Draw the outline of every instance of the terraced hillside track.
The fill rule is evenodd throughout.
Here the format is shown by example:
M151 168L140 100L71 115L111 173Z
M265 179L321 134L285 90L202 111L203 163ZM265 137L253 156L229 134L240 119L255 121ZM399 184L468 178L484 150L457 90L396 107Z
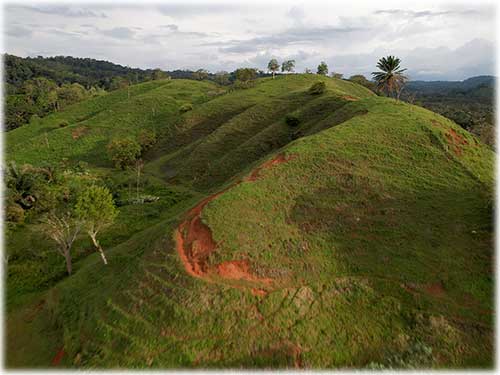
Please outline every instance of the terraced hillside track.
M252 182L259 178L259 175L262 170L287 161L292 158L279 153L277 156L265 162L255 169L246 177L241 181L236 182L225 189L211 195L200 202L187 213L185 218L175 231L176 247L180 258L188 274L212 282L217 280L232 281L238 280L250 283L252 293L256 295L265 295L269 291L273 289L275 282L270 278L262 278L257 276L252 273L250 264L248 260L237 260L227 261L211 266L209 263L209 257L217 248L217 244L213 238L210 228L202 221L201 214L204 207L219 196L242 182ZM231 284L232 286L242 288L241 284Z

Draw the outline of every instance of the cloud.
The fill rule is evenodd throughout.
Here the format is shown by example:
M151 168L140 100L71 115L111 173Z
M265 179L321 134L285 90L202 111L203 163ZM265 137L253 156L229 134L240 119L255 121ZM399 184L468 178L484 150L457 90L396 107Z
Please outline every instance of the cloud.
M101 12L96 12L87 8L71 6L65 6L49 5L39 6L17 5L13 5L8 8L19 8L38 13L46 14L63 16L68 17L91 18L107 18L106 14Z
M438 17L448 15L474 15L479 12L476 10L457 10L435 11L428 10L418 11L398 9L386 9L384 10L378 10L374 12L374 14L381 15L388 15L402 17L410 18L433 17Z
M184 17L198 16L203 15L217 13L224 13L228 12L241 10L241 5L228 3L224 4L210 3L188 4L175 3L171 4L165 4L157 5L156 8L160 13L167 16Z
M29 37L33 35L33 33L32 29L29 29L25 27L17 25L10 26L12 27L7 28L6 33L7 35L16 38L22 38Z
M129 28L125 27L117 27L107 30L100 30L99 32L104 35L107 36L117 39L122 39L126 40L129 39L133 39L135 35L135 31Z
M455 49L451 49L447 47L427 48L420 47L408 50L393 50L379 49L370 53L331 56L327 59L332 68L347 75L362 74L371 78L371 72L375 70L376 63L380 57L390 54L396 55L401 58L403 67L408 68L407 73L411 80L461 80L473 76L485 74L495 74L495 49L492 42L482 39L474 39Z
M232 40L225 43L230 46L218 48L221 52L232 53L240 53L255 52L265 48L270 48L283 47L288 45L309 44L322 41L332 41L339 38L345 38L349 34L361 31L366 31L366 29L355 27L337 27L333 26L315 27L306 27L302 26L288 29L282 32L257 37L245 40Z
M159 27L164 28L171 30L172 31L178 31L179 27L177 25L173 24L169 24L167 25L163 25Z

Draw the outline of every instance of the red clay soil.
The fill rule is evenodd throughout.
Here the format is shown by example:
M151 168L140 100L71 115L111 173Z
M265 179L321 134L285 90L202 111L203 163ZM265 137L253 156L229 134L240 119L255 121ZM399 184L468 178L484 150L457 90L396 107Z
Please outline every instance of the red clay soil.
M261 171L268 168L272 167L272 166L286 162L292 159L292 155L287 157L282 154L278 154L275 158L268 161L264 163L260 166L253 170L251 174L247 177L246 176L245 181L254 181L258 179Z
M52 366L58 366L60 363L65 353L64 348L61 348L56 354L52 360L51 363Z
M435 283L430 283L425 286L424 290L429 294L435 297L444 297L445 295L445 291L443 286L441 282L437 282Z
M217 249L217 244L214 240L210 228L201 221L201 213L204 207L211 201L241 182L238 182L225 189L204 199L188 212L185 219L175 231L176 245L177 250L186 270L191 276L201 278L210 281L214 278L221 278L229 280L243 280L255 283L268 288L272 286L273 280L268 278L260 278L254 275L251 270L251 266L248 260L239 260L227 261L210 267L208 260L210 255ZM266 162L254 170L244 181L255 181L259 176L261 170L286 161L290 160L290 157L286 157L282 154L278 154L276 158ZM267 294L266 290L259 288L252 288L251 291L254 295L263 295Z

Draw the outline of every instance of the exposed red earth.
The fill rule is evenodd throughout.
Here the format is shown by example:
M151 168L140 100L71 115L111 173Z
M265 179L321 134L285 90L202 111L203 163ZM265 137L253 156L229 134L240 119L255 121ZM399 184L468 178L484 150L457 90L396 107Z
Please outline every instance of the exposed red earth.
M215 265L209 265L209 257L217 248L217 244L214 240L210 228L202 222L201 213L205 206L220 195L242 182L239 181L225 189L206 198L200 202L186 214L186 218L178 227L175 232L176 243L176 247L187 273L194 277L201 278L208 281L215 281L215 279L238 280L243 280L255 284L255 288L251 288L251 292L256 295L265 295L269 289L273 288L273 280L269 278L261 278L253 274L251 270L251 263L247 260L236 260L228 261ZM290 160L290 157L286 157L281 153L274 158L264 163L253 171L249 176L243 179L243 181L255 181L259 178L259 174L262 170Z
M65 353L64 348L61 348L56 354L52 360L51 363L52 366L58 366L60 363Z

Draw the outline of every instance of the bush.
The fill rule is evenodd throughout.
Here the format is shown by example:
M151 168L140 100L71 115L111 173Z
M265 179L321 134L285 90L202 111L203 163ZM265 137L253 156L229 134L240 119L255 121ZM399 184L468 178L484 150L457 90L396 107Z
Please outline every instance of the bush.
M145 130L141 130L138 136L138 140L139 144L140 145L143 152L149 149L156 143L157 139L156 133L152 130L143 129Z
M184 113L192 110L193 108L193 107L191 103L185 103L187 104L183 104L180 108L181 109L179 109L181 113Z
M309 88L308 92L312 95L316 95L323 94L326 90L326 84L323 82L316 82Z
M254 87L256 84L257 83L253 80L247 81L236 80L233 84L231 88L236 90L237 89L246 89Z
M286 124L294 127L299 125L300 121L297 116L288 114L290 115L286 115L285 120Z
M23 223L25 218L25 216L24 209L19 205L15 203L7 205L6 215L7 221L15 223Z
M128 166L133 164L139 157L141 153L141 147L139 143L132 139L128 138L122 139L116 139L111 141L107 146L108 154L110 158L118 169L124 169Z

